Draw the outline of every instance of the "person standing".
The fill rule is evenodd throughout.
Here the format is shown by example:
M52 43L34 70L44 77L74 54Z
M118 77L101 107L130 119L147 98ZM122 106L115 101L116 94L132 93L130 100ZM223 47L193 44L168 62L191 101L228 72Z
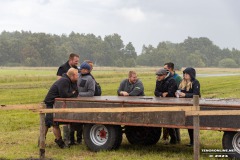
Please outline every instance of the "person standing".
M78 69L77 66L79 62L79 55L75 54L76 53L71 53L69 56L69 58L67 62L63 64L58 68L57 75L57 79L60 79L64 73L65 74L71 67L77 69ZM69 143L69 133L70 135L69 131L70 133L69 129L69 125L64 125L63 128L63 138L66 143Z
M175 80L177 84L178 87L179 85L182 80L182 78L175 72L174 67L174 63L170 62L164 64L164 69L168 70L172 75Z
M183 79L180 84L179 86L179 90L182 90L178 93L174 93L177 95L178 94L180 98L193 98L193 95L199 95L201 98L200 89L200 84L198 80L196 78L196 72L194 68L190 67L187 67L183 72ZM188 129L189 136L190 138L190 143L186 146L193 146L194 141L193 136L193 129Z
M182 80L182 78L175 72L174 67L174 63L170 62L164 64L164 69L168 70L171 74L175 80L177 84L177 88ZM176 135L177 141L177 143L180 143L181 139L180 133L180 129L179 128L175 128ZM168 138L168 134L166 129L164 127L163 129L163 140L165 140L165 142Z
M77 69L78 69L77 66L79 62L79 55L75 54L76 53L71 53L69 56L69 60L65 63L61 65L58 69L57 74L57 79L61 78L63 74L67 72L71 67Z
M134 71L129 71L128 78L128 79L123 80L120 84L119 89L118 87L117 94L120 96L144 96L144 88L143 84L137 77L137 73Z
M62 75L62 78L59 79L52 85L45 98L44 101L46 105L46 108L53 108L55 98L68 98L77 97L78 93L77 87L76 83L78 79L78 70L73 68L70 68L67 72L67 73ZM53 127L53 132L55 136L55 141L61 149L62 148L66 147L66 146L63 140L62 141L61 131L58 123L53 122L53 115L51 112L50 114L46 114L45 121L45 137L46 137L48 130L52 125Z
M156 73L157 77L155 78L157 79L156 82L155 92L154 93L156 97L175 97L175 93L177 89L177 85L176 82L169 71L165 69L159 69ZM176 134L175 129L171 128L167 128L166 130L167 130L171 138L170 140L170 144L176 144L177 142Z
M78 96L81 97L90 97L94 96L95 90L95 81L90 74L91 68L91 67L87 62L83 62L80 67L80 72L77 83L78 91ZM82 141L82 137L83 125L78 123L73 123L71 124L70 125L70 145L74 145L75 144L75 140L74 133L76 130L77 134L77 142L79 145Z

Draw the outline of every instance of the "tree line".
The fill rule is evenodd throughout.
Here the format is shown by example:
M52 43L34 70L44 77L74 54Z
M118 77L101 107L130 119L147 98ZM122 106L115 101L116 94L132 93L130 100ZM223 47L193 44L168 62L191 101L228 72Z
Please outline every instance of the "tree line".
M9 32L3 31L0 35L0 66L58 66L66 62L68 55L72 52L79 54L82 61L88 59L93 61L95 65L102 66L134 67L137 65L144 66L161 66L167 62L174 62L179 68L184 66L201 67L240 67L240 51L234 48L230 50L229 48L220 49L218 46L214 45L212 41L205 37L195 38L188 37L183 43L159 42L156 48L151 45L143 45L141 54L138 56L133 45L130 41L125 45L119 34L106 35L103 39L101 36L96 36L93 34L83 34L72 32L68 35L63 34L61 35L41 33L33 33L29 31L21 31Z

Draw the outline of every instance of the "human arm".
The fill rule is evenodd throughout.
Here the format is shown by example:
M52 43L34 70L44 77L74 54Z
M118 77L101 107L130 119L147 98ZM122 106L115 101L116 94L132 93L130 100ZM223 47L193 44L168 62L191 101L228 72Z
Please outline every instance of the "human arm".
M185 93L185 98L193 98L193 95L199 95L200 97L200 85L199 81L195 80L192 85L192 88L193 92L191 93Z
M162 91L161 93L158 89L160 86L159 81L156 81L156 85L155 89L154 94L156 97L162 97Z
M123 96L123 94L125 83L126 80L123 80L120 84L120 85L117 91L118 96Z

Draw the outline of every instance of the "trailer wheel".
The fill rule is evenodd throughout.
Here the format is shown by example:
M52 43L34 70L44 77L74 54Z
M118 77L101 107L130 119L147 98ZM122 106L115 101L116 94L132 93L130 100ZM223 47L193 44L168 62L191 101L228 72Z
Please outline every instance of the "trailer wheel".
M161 128L157 127L143 127L129 126L125 126L125 133L127 138L129 142L129 143L139 145L152 145L156 144L159 140L161 135Z
M224 132L223 138L222 139L222 143L223 149L224 149L231 151L227 153L229 153L228 156L232 158L240 158L240 132Z
M121 126L113 125L92 124L85 124L84 126L83 133L84 141L88 148L91 150L96 152L102 150L110 150L119 148L120 145L122 141L122 131Z

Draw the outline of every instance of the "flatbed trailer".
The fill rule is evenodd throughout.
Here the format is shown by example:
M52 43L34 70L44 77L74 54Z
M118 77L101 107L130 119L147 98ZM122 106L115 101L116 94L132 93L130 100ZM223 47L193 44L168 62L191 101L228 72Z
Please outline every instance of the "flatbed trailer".
M143 96L131 97L109 96L97 96L93 97L63 98L56 98L54 106L55 109L80 109L80 112L63 113L63 112L54 114L54 122L71 124L74 123L83 124L83 133L84 141L88 148L93 151L117 149L120 145L122 140L122 134L125 133L128 140L131 144L152 145L157 143L161 135L161 127L192 129L193 127L193 114L195 111L193 107L193 99L189 98L167 98ZM224 131L222 142L223 149L233 150L229 156L232 157L240 158L240 115L217 115L212 115L200 116L200 130L209 130ZM240 110L240 99L200 99L199 101L200 111L236 111Z

